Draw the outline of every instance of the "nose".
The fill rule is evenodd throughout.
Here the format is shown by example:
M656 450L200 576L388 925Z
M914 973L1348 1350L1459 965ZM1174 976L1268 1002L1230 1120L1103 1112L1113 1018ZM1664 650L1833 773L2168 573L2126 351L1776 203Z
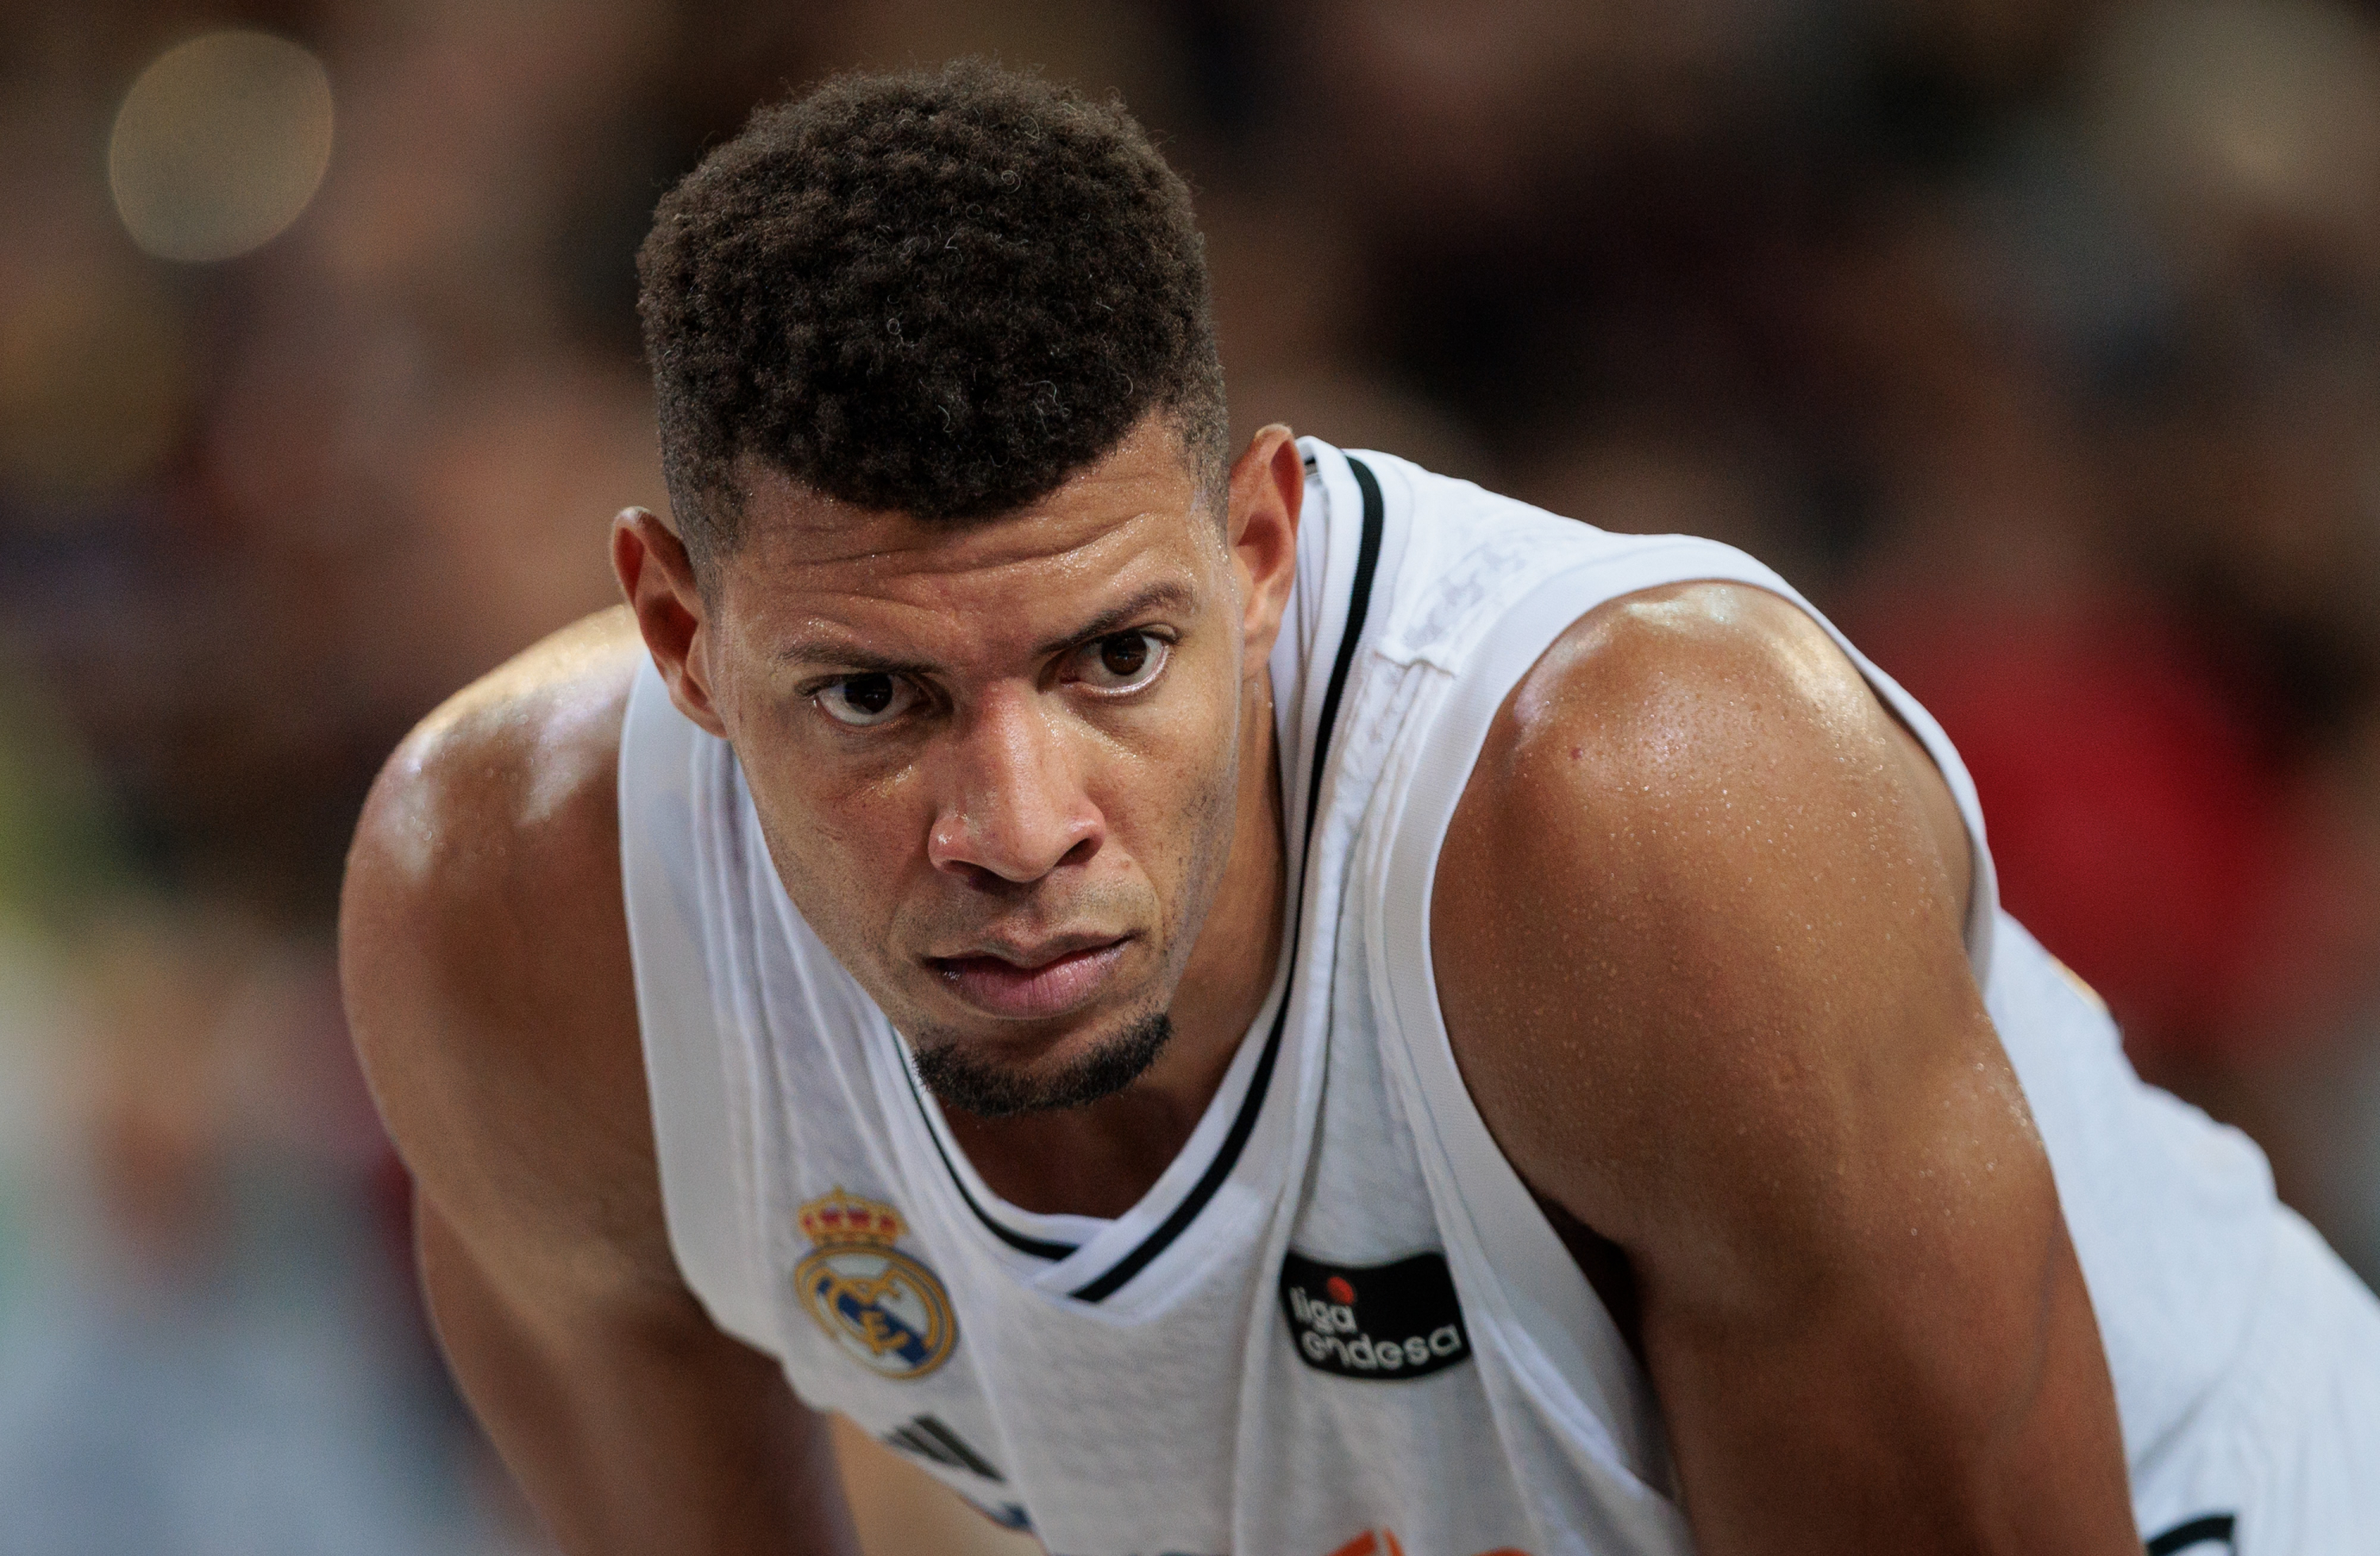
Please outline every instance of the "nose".
M1086 863L1103 841L1104 819L1087 793L1064 734L1030 689L1001 687L989 692L961 720L946 753L949 768L929 841L929 860L940 870L1014 883L1036 881L1065 862Z

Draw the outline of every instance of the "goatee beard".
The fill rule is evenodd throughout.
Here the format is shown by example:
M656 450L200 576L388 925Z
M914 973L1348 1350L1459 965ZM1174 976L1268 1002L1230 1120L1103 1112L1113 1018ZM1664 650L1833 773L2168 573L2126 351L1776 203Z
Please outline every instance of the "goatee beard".
M1028 1075L979 1060L953 1042L912 1048L917 1076L943 1106L982 1118L994 1119L1086 1106L1120 1092L1145 1073L1170 1041L1172 1030L1169 1015L1161 1012L1142 1017L1053 1074Z

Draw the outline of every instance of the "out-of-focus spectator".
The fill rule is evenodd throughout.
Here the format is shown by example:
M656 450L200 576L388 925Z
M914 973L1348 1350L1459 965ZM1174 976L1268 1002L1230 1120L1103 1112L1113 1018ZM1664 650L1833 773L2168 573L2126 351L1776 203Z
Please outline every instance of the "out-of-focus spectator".
M323 949L275 941L232 914L195 906L117 914L85 939L69 969L64 1030L18 1037L18 1048L46 1051L62 1098L62 1144L34 1215L42 1231L0 1327L0 1548L42 1552L160 1550L412 1552L492 1548L493 1532L466 1492L472 1441L427 1364L392 1256L367 1208L383 1149L344 1043Z

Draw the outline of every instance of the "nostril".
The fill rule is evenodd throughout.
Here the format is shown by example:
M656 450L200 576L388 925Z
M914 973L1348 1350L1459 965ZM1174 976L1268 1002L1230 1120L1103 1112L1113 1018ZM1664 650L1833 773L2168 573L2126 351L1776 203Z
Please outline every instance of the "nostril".
M998 871L985 866L965 861L953 861L948 868L960 876L966 885L977 891L988 893L1003 893L1013 891L1016 883Z
M933 862L940 870L956 877L977 891L996 894L1028 889L1050 873L1070 867L1087 866L1098 851L1099 842L1095 836L1080 838L1045 869L1001 868L1000 864L967 857L965 851L939 852Z

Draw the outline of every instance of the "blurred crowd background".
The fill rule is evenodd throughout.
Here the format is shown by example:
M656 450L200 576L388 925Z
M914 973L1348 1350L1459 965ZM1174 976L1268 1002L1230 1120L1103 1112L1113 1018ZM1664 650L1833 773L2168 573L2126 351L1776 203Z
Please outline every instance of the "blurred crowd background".
M633 314L633 253L658 194L759 103L833 70L988 53L1127 100L1198 190L1237 431L1271 421L1415 457L1609 529L1717 534L1779 565L1939 715L1976 772L2009 905L2116 1010L2141 1071L2259 1138L2284 1191L2371 1280L2380 1258L2380 6L2340 0L331 0L253 5L18 0L0 10L0 1553L536 1550L442 1378L406 1265L406 1191L346 1052L332 959L333 917L346 833L380 758L443 694L610 598L604 527L620 505L663 502Z

